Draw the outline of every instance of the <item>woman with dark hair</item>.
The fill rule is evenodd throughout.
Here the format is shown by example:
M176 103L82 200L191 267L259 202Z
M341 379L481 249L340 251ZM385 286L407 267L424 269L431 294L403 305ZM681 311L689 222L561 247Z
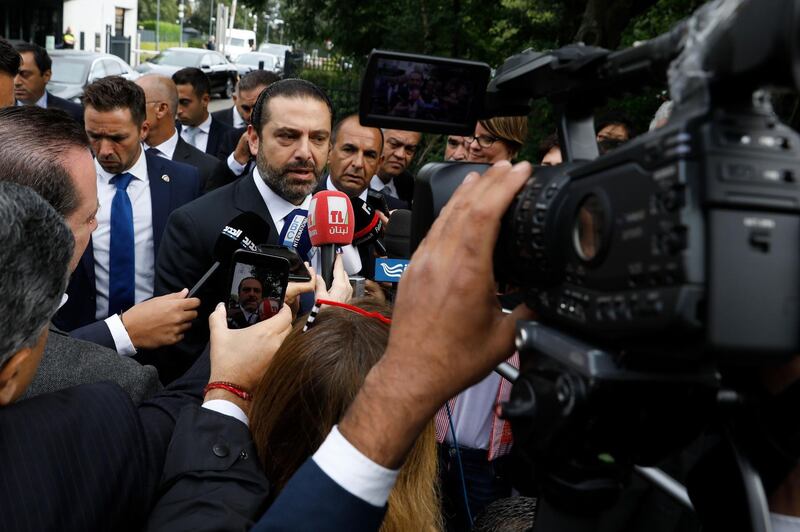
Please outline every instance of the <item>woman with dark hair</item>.
M368 372L384 353L389 337L389 307L372 299L359 299L352 302L359 307L324 305L307 331L303 332L303 324L299 324L279 348L256 389L250 415L251 431L261 461L273 489L270 497L275 498L296 470L316 451L334 425L338 423L362 386ZM381 531L436 530L442 529L437 482L437 461L433 423L419 438L404 465L389 498L389 506Z
M527 117L515 116L513 117L496 117L486 120L480 120L476 126L474 136L465 137L469 150L468 161L473 162L492 164L501 160L513 160L517 155L526 141L528 133Z

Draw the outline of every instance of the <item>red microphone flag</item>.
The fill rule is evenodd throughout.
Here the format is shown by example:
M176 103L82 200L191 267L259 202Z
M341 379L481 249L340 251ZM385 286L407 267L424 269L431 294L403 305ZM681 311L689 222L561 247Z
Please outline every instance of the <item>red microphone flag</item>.
M354 232L354 213L352 205L346 194L338 191L324 191L316 193L312 198L308 218L308 231L312 246L318 247L328 244L342 246L352 244Z

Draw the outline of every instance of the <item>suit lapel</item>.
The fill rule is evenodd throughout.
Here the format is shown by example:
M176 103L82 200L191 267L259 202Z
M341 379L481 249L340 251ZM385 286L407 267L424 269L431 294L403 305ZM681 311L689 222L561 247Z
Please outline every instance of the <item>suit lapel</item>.
M184 161L189 159L190 153L188 149L188 145L179 134L178 140L174 154L172 160Z
M255 184L252 172L236 181L236 187L234 195L234 203L237 209L243 212L252 212L258 215L267 222L270 227L270 236L277 240L278 232L261 194Z
M151 196L152 214L152 224L154 248L154 255L157 256L161 237L163 233L170 210L172 188L170 180L176 176L170 176L163 164L165 159L146 153L146 157Z
M217 120L212 117L212 120L209 131L208 143L207 144L206 153L216 156L216 154L219 144L219 136L220 132Z

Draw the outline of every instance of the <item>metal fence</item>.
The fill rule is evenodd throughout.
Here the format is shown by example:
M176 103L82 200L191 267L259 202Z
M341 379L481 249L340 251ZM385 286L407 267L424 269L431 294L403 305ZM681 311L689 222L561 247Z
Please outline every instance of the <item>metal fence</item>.
M284 76L302 78L313 82L325 91L331 100L336 120L358 111L361 76L361 70L353 67L352 63L344 59L338 58L325 58L308 56L299 50L292 52L287 52L285 57Z

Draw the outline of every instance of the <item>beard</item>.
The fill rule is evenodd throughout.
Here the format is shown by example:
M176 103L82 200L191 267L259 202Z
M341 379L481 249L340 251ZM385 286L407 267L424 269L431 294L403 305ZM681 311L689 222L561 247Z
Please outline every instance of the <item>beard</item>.
M295 205L300 204L318 185L322 170L317 168L311 160L304 163L292 163L279 167L271 166L262 151L259 149L256 162L259 173L264 181L278 196ZM302 182L290 177L289 173L297 170L308 170L312 172L315 178L312 182Z

